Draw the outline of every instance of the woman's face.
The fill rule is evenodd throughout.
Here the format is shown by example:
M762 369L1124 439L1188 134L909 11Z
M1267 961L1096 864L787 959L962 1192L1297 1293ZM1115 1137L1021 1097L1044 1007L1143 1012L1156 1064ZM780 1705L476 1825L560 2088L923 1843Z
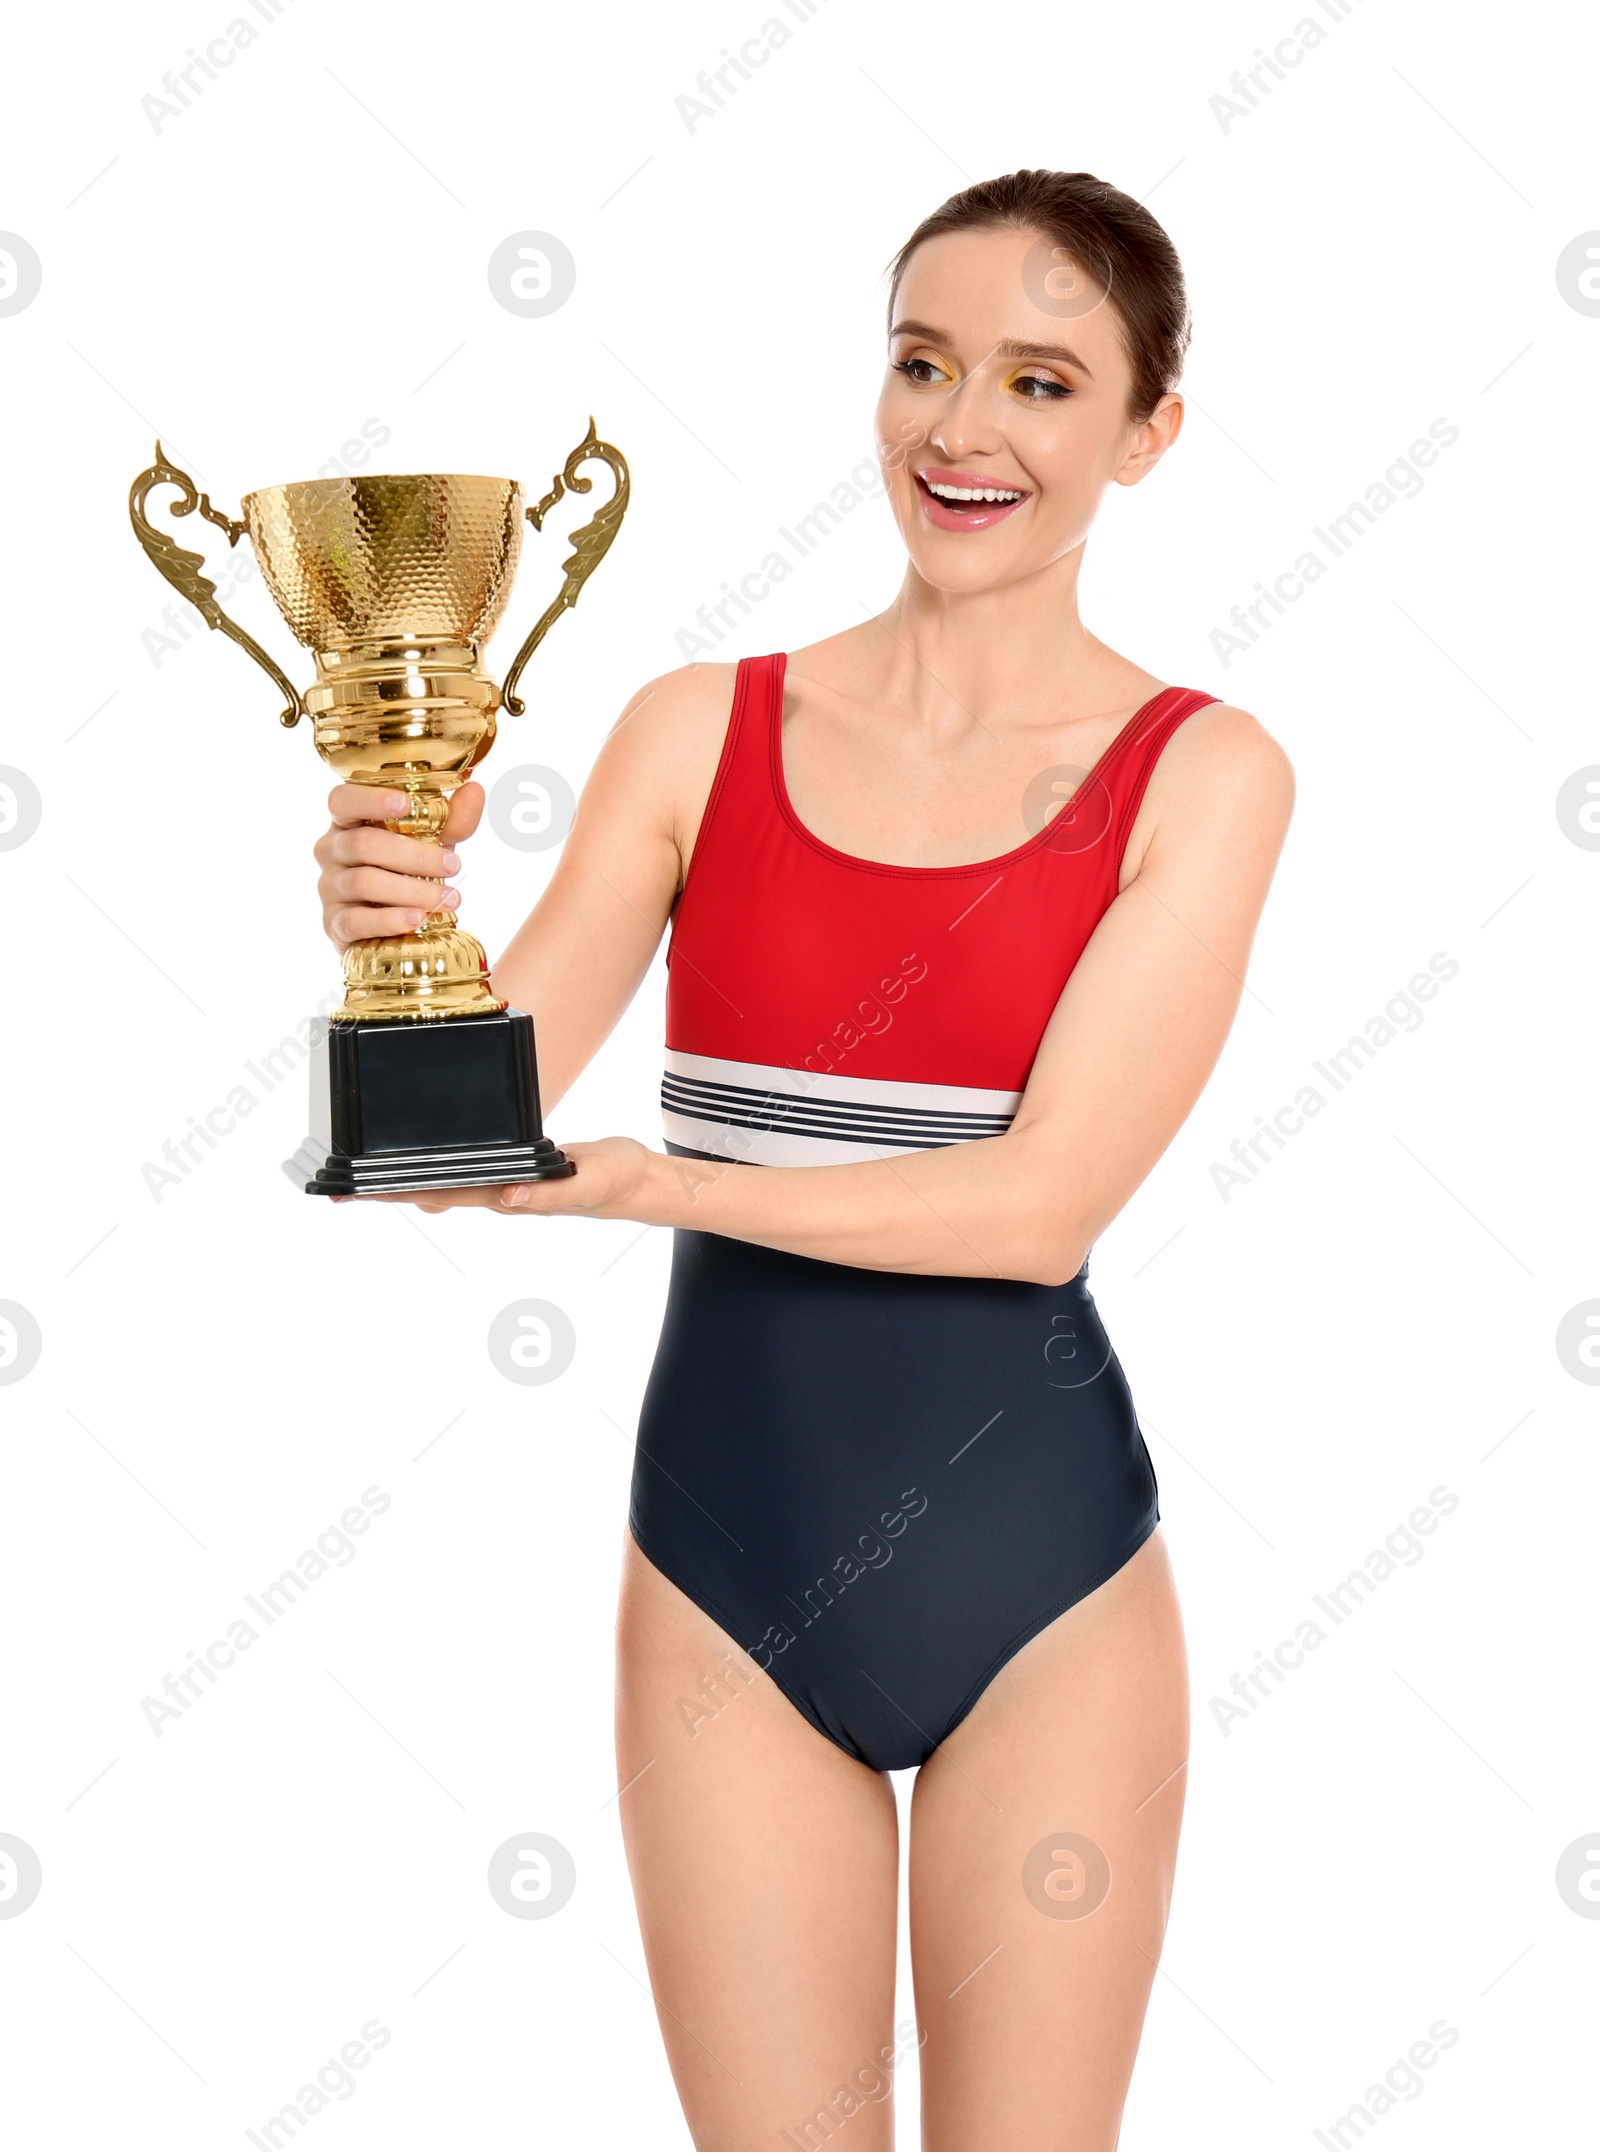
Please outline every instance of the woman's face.
M922 243L909 258L896 295L887 372L876 415L877 447L891 504L913 564L927 584L955 593L995 589L1036 573L1082 544L1107 484L1136 484L1176 436L1182 417L1181 399L1168 394L1141 427L1128 420L1130 373L1119 322L1102 283L1035 232L995 228L945 234Z

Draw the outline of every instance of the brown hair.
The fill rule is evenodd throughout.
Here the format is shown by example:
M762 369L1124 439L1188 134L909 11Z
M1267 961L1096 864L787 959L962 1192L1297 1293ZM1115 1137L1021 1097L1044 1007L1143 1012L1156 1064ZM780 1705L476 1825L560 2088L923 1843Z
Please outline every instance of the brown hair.
M1037 231L1106 289L1122 327L1124 347L1132 373L1128 412L1133 423L1142 424L1162 396L1177 386L1191 334L1191 315L1181 261L1165 229L1139 202L1092 174L1023 170L958 191L918 225L891 262L888 320L892 328L895 297L909 257L923 241L954 231L1003 227Z

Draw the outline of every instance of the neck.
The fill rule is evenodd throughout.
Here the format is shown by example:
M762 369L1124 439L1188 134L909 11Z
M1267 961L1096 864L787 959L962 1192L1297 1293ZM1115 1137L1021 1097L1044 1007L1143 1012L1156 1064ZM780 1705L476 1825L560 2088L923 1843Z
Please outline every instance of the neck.
M1078 610L1078 582L1084 547L1079 545L1027 580L998 589L963 593L934 588L909 565L900 592L878 621L874 662L884 668L886 687L931 719L961 710L979 717L1038 707L1042 694L1048 706L1087 716L1125 701L1128 667L1084 626Z

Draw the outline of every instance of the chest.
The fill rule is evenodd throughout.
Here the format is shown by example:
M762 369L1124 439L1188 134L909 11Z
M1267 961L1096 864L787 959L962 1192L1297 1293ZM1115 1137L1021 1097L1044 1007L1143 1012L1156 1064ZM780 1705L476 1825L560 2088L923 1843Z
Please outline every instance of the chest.
M858 859L911 868L944 868L996 861L1038 835L1080 793L1125 720L1092 719L1059 726L1043 725L996 733L977 724L940 740L919 734L910 724L853 725L789 706L787 700L776 753L777 777L797 821L822 843Z

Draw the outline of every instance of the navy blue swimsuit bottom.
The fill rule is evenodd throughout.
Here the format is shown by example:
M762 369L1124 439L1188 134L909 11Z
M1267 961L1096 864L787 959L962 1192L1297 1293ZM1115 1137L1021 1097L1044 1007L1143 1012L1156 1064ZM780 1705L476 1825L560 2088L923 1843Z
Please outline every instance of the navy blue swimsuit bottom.
M1158 1524L1157 1485L1127 1383L1089 1292L1086 1264L1067 1285L900 1273L839 1265L680 1228L660 1344L642 1405L629 1522L643 1555L745 1649L814 1727L876 1771L919 1766L960 1723L999 1669L1046 1624L1112 1577Z

